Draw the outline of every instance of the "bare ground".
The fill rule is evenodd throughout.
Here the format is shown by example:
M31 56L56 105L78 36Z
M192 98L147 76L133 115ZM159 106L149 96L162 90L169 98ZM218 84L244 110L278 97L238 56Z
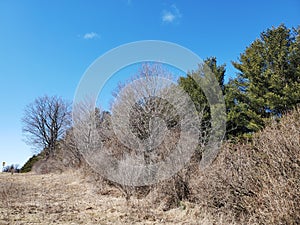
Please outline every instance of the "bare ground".
M52 174L40 175L32 173L12 175L8 173L0 173L0 225L9 224L108 224L211 224L208 219L196 206L189 203L183 203L181 207L165 212L161 209L152 208L144 204L146 200L132 199L127 203L125 199L116 189L111 189L110 194L104 195L99 194L93 184L88 182L80 172L65 172L61 174Z

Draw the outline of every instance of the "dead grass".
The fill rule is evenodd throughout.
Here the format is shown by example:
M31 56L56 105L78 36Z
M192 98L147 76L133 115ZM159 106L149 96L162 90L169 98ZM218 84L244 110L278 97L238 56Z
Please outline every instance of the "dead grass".
M0 196L1 200L0 205L0 224L64 224L68 225L73 224L215 224L216 219L208 215L196 205L188 202L183 202L181 207L170 210L165 212L160 208L149 207L149 202L145 199L138 199L133 197L127 202L118 189L112 187L107 194L99 194L98 189L91 183L86 180L80 171L74 172L69 171L59 174L44 174L40 175L33 173L11 175L6 173L0 173Z

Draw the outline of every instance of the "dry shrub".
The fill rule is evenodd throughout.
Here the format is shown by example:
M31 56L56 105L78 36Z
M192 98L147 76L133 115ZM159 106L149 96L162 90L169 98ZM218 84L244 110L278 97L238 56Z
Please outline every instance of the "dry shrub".
M150 187L149 186L150 190L147 196L145 196L145 200L153 207L162 209L163 211L167 211L174 208L181 207L183 202L190 201L192 192L191 194L190 180L192 175L197 173L195 172L199 170L199 162L201 158L201 153L198 151L193 155L189 164L187 165L177 173L170 178L162 181Z
M260 173L260 178L263 184L262 189L257 198L257 201L261 203L258 205L257 212L263 220L271 223L292 224L300 224L300 113L299 109L286 116L278 123L274 122L271 126L267 127L264 131L259 133L255 139L253 145L260 157L257 158L261 168Z
M63 169L64 167L61 161L59 161L51 157L52 158L42 159L41 159L35 163L34 164L32 167L32 171L38 174L58 173L60 173L64 171Z
M223 145L221 152L211 167L204 171L200 171L193 173L189 184L190 190L190 201L194 201L202 206L214 215L233 215L238 223L249 224L257 223L260 224L300 224L300 218L300 139L300 114L299 109L285 116L279 123L275 121L268 127L254 136L253 142L245 144L234 144L228 143Z
M151 187L151 191L149 195L148 194L147 199L151 205L155 208L159 208L165 211L169 210L173 208L179 207L181 202L185 200L188 200L189 192L188 182L184 179L186 178L178 174L177 173L176 175L169 179L159 183Z
M60 140L53 152L46 157L44 153L47 151L43 150L41 154L39 155L39 159L34 163L31 170L37 174L58 173L71 169L76 169L84 167L85 162L83 158L76 145L73 133L71 128L65 135L64 139Z

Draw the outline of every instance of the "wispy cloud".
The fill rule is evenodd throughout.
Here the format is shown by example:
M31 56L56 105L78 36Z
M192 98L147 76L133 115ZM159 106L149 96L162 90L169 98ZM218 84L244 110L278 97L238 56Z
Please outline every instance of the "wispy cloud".
M168 11L164 11L166 12L163 12L162 21L165 22L170 23L174 21L175 17L175 15Z
M173 4L168 10L164 10L162 13L162 22L165 23L172 23L179 20L182 16L182 15L179 10L176 6L176 5Z
M91 33L87 33L83 35L83 38L86 39L95 39L100 37L100 35L94 32L89 32Z

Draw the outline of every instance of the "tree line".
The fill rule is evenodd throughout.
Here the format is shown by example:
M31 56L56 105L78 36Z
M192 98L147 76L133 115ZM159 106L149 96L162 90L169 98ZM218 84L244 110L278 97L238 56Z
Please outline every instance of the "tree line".
M215 75L223 93L226 107L227 118L226 127L226 139L234 139L249 138L254 133L262 129L272 120L279 120L283 114L291 110L300 103L300 41L299 34L300 28L288 28L284 25L268 29L260 34L260 37L253 41L240 56L238 62L232 62L233 66L239 71L235 78L230 79L228 83L224 82L226 70L226 65L218 65L216 56L208 58L204 61ZM54 151L59 142L66 137L66 132L72 130L71 119L71 104L59 97L42 96L38 98L32 103L27 106L22 120L23 124L23 131L29 144L45 150L45 156L47 157L54 153ZM201 130L204 132L210 128L210 118L211 114L207 99L204 93L194 80L192 76L201 76L201 69L189 72L186 76L179 78L178 85L183 88L190 97L199 113L201 113ZM145 99L134 107L135 113L131 114L136 116L131 118L133 129L137 136L141 139L145 139L149 133L147 130L149 125L149 115L155 106L161 111L175 111L172 108L166 109L167 103L161 100L155 99ZM98 112L98 119L103 122L104 118L109 118L110 112ZM176 122L176 114L170 116L168 126L175 126ZM146 118L140 121L141 116Z

